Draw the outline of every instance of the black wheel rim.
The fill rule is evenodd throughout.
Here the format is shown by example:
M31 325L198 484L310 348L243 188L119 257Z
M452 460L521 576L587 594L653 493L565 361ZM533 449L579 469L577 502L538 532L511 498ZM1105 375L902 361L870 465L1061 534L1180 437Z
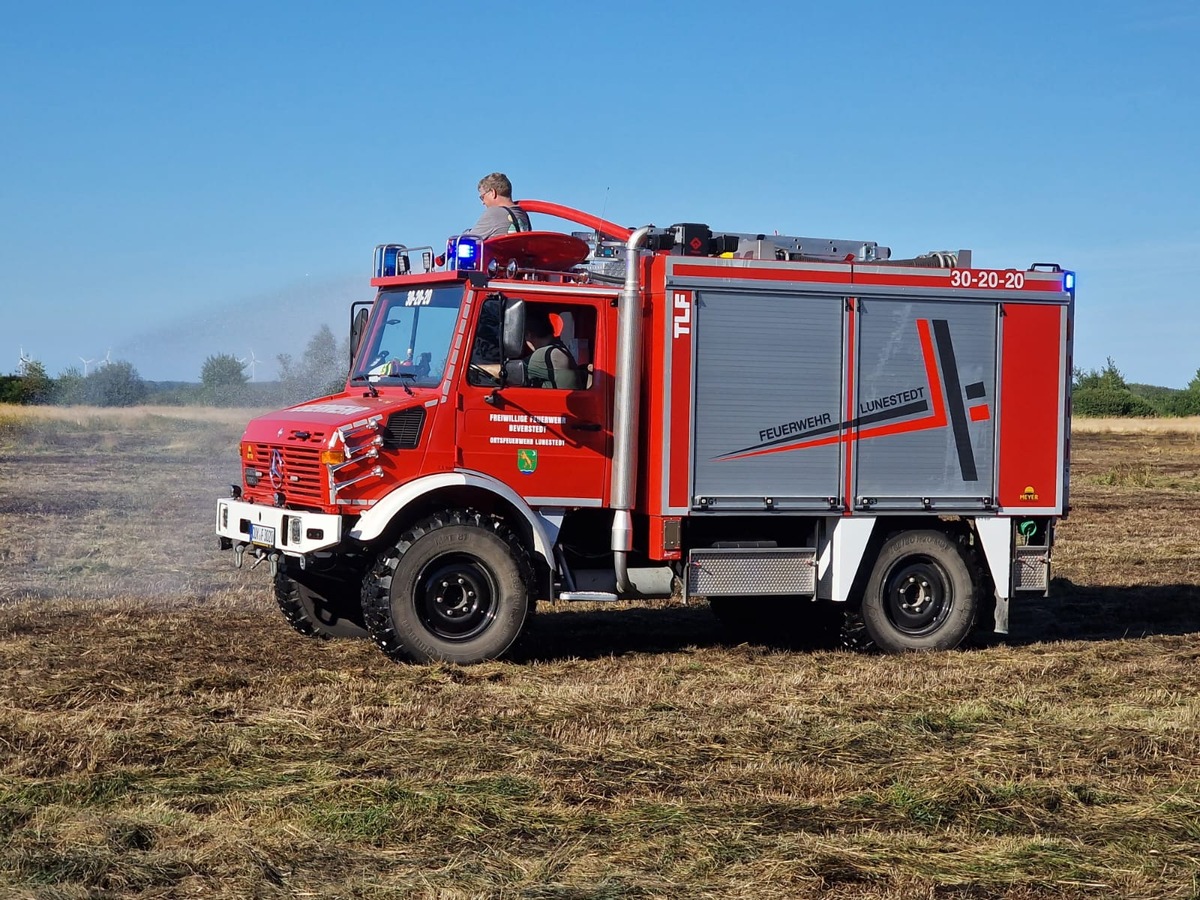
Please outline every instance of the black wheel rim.
M936 631L945 621L952 609L953 599L949 576L937 562L927 557L909 557L892 568L884 584L884 605L889 622L899 631L909 636L922 636Z
M421 572L414 595L416 613L424 628L437 637L449 641L467 641L486 631L496 617L498 593L495 582L487 567L474 557L463 554L441 557L428 564Z

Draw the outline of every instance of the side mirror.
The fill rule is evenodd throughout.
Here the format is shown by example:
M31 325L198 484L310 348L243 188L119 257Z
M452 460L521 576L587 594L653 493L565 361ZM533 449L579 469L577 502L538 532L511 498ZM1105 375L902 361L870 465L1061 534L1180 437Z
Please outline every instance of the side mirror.
M350 363L352 367L366 333L366 327L368 322L370 303L364 301L360 301L353 304L351 308L350 347Z
M501 378L501 385L505 387L520 387L525 386L525 376L526 372L525 361L521 359L511 359L505 361L502 369Z
M525 304L523 299L517 298L505 298L503 307L502 320L502 339L501 344L503 360L517 359L523 356L525 344Z

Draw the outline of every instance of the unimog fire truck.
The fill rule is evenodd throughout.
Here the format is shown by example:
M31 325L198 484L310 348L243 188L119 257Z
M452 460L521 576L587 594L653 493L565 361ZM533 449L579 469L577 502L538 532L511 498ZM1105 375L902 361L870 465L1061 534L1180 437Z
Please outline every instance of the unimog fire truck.
M1005 633L1011 599L1048 590L1055 522L1067 511L1074 274L1052 263L1005 269L972 267L969 250L896 259L876 242L715 231L695 223L631 229L558 204L524 200L522 208L572 223L583 231L452 237L444 248L381 244L374 253L374 300L351 308L352 359L345 391L251 420L241 443L241 480L215 508L220 546L270 565L279 606L302 635L370 637L391 659L470 663L498 657L522 635L539 600L593 601L676 596L705 599L726 624L775 630L816 608L848 611L864 641L890 652L954 648L980 624ZM549 344L560 377L531 378L530 347Z

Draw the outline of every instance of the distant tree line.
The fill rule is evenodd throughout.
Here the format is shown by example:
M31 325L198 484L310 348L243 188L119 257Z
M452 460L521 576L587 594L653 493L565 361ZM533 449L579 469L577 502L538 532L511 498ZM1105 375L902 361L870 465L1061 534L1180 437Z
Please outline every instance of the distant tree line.
M150 382L143 379L132 363L121 359L105 363L85 375L77 367L68 367L56 378L49 376L40 360L26 360L17 374L0 376L0 403L27 405L55 404L118 407L138 405L285 406L342 390L350 367L348 338L339 344L328 325L322 325L309 341L298 359L286 353L277 356L279 379L269 382L251 381L245 361L225 352L207 356L201 368L199 382Z
M50 378L40 360L29 360L22 363L22 371L15 375L0 376L0 402L28 405L51 404L109 406L114 407L131 406L146 402L149 392L147 385L130 361L119 360L104 364L85 376L75 367L69 367L56 378Z
M1172 417L1200 415L1200 369L1185 389L1177 389L1127 382L1111 356L1100 370L1077 370L1073 372L1072 403L1074 415L1086 417Z

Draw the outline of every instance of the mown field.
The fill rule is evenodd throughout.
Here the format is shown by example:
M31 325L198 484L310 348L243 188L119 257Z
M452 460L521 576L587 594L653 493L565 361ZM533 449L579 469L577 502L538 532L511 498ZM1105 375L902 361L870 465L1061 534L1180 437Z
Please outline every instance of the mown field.
M1074 438L1073 514L1058 533L1056 598L1014 606L1009 640L980 649L904 658L729 643L704 608L670 604L610 609L545 605L520 658L469 668L394 665L365 642L309 642L291 632L273 607L265 570L236 572L211 537L212 499L236 474L236 443L246 413L0 410L0 898L303 897L757 897L924 898L1200 898L1200 423L1119 426L1081 422Z

